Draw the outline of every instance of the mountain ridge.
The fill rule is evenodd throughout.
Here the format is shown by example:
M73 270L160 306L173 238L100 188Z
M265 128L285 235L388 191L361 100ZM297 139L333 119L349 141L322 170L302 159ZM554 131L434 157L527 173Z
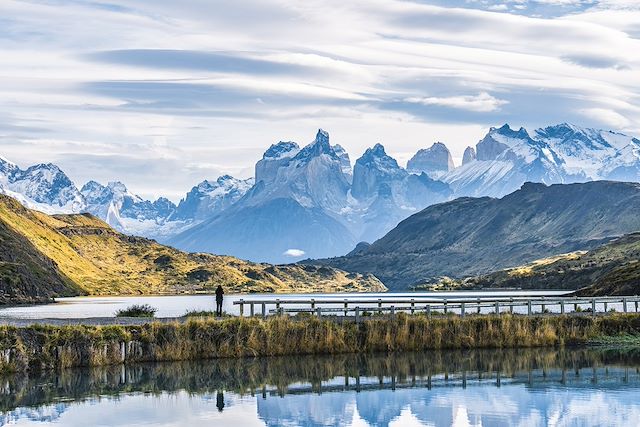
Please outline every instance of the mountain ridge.
M443 275L457 278L491 272L499 268L513 267L543 257L565 252L590 249L615 237L640 230L640 184L608 181L596 181L586 183L545 185L537 183L527 183L519 190L500 199L487 197L477 198L465 197L429 207L403 221L389 233L369 246L348 256L332 258L317 261L349 271L368 272L376 275L392 290L427 282Z

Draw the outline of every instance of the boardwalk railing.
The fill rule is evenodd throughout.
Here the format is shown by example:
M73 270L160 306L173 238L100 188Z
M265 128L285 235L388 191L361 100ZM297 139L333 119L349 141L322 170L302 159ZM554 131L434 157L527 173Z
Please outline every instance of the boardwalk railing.
M393 315L398 312L407 312L411 314L423 313L429 316L439 314L456 314L462 316L470 314L513 313L530 315L544 313L555 313L564 314L588 312L594 315L613 311L622 312L638 312L640 296L594 297L521 297L507 298L503 297L459 298L411 297L398 297L390 296L381 298L341 299L335 298L283 299L262 299L242 298L232 303L239 306L240 316L259 316L307 313L318 316L328 315L339 316L354 316L357 322L363 316L378 314L388 314Z

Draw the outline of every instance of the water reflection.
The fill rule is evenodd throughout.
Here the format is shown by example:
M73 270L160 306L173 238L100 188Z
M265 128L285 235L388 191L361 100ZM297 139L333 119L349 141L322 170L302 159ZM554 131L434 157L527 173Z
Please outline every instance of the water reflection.
M534 349L530 350L436 352L381 355L347 355L249 359L105 367L98 369L78 369L28 376L5 377L0 384L0 424L40 425L54 422L58 425L231 425L370 425L374 426L401 425L635 425L640 418L640 403L636 398L640 384L640 350Z

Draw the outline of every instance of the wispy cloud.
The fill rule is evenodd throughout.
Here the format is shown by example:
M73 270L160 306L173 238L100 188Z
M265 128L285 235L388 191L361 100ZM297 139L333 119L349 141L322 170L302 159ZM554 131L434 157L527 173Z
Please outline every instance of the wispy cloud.
M465 96L437 97L412 97L405 99L406 102L423 104L424 105L432 105L479 112L491 112L499 110L502 105L508 104L508 101L502 100L494 97L486 92L483 92L477 95Z
M0 153L21 163L75 159L79 164L66 163L79 183L93 177L102 158L101 180L123 179L134 192L178 194L188 189L190 180L213 178L219 173L249 174L264 148L280 138L307 142L316 127L325 127L355 158L373 141L384 142L390 153L401 156L428 145L432 139L443 139L458 158L466 146L474 143L490 125L505 122L531 127L552 122L571 121L584 125L615 127L633 134L640 129L639 85L640 50L640 7L631 0L411 0L308 0L186 1L109 0L108 4L75 0L51 2L4 0L0 21L0 70L0 110L12 113L0 117ZM146 179L141 172L154 169L154 163L166 165L164 182ZM117 167L119 159L136 167Z

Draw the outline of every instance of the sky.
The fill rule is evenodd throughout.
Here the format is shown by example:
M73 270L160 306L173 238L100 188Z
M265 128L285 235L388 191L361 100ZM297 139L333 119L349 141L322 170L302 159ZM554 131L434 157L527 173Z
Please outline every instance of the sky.
M80 186L89 180L123 182L134 192L150 199L163 195L177 202L195 183L227 173L243 179L253 175L253 166L270 144L289 139L303 145L313 140L318 127L329 131L332 143L344 146L354 162L366 148L381 142L402 166L418 150L442 140L459 163L466 146L475 145L492 126L509 125L529 129L564 122L640 135L640 0L304 0L103 0L0 0L0 155L22 166L46 162L56 163Z

